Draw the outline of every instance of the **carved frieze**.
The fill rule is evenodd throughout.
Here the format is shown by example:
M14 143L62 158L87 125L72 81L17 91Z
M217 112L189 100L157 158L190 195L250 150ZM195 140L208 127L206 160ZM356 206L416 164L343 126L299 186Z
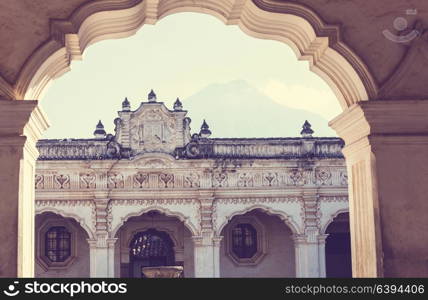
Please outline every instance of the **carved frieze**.
M223 187L227 187L228 185L228 174L224 172L214 172L212 176L212 186L216 188Z
M174 186L174 176L173 174L161 173L158 178L159 178L159 188L173 188Z
M200 187L200 177L198 174L194 173L190 173L186 175L184 175L184 187L191 188L196 188Z
M330 170L329 169L324 167L325 168L317 168L315 172L316 176L317 184L320 185L330 185L332 184L331 179L332 175Z
M252 174L246 173L242 173L238 175L238 179L237 186L240 187L252 187L254 186L254 182Z
M111 172L107 174L107 187L110 189L119 189L124 188L124 177L122 174L118 173Z
M44 176L40 174L36 174L35 177L35 189L44 189Z
M263 174L263 185L266 186L278 186L279 184L279 182L278 173L268 172Z
M136 188L147 188L148 186L149 178L149 174L139 172L133 176L133 183L134 183L133 187Z
M60 189L69 189L70 187L70 176L68 175L61 174L57 175L54 175L54 182L56 183L56 187Z
M293 185L299 185L303 184L303 171L299 169L295 168L294 168L289 171L289 177L291 180Z
M212 169L205 173L198 171L182 171L168 172L164 169L148 170L144 168L133 172L122 170L103 172L95 172L88 169L75 173L57 173L53 171L43 171L35 175L35 185L37 190L66 189L97 189L101 190L106 188L111 189L171 189L190 188L194 189L211 187L224 189L233 188L241 188L245 189L259 187L276 189L280 187L297 186L303 187L307 185L315 186L346 187L347 183L346 167L318 167L313 169L293 168L272 169L272 171L260 171L248 169L240 171L232 170L217 171Z

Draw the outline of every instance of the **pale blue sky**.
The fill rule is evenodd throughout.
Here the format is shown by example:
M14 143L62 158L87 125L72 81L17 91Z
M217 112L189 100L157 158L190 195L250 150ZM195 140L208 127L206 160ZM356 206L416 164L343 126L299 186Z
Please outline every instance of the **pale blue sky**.
M135 36L124 39L103 41L89 47L85 52L83 62L73 62L72 71L53 82L41 102L43 108L47 112L52 125L43 138L91 137L98 119L102 120L108 132L113 132L113 121L126 95L131 102L134 110L142 100L147 100L147 94L152 87L158 95L158 100L163 101L171 108L174 100L179 96L186 109L186 100L195 94L206 95L212 85L224 85L230 87L230 83L237 80L246 82L251 89L286 107L310 111L309 118L315 113L325 118L325 126L319 125L315 129L318 135L334 135L333 131L327 127L327 122L340 112L339 104L331 90L323 80L309 70L308 63L299 61L288 46L279 42L253 38L243 33L237 26L226 26L216 18L207 15L191 13L179 13L165 18L154 25L144 25ZM251 119L262 127L264 122L281 122L282 128L288 127L286 114L282 120L272 120L267 114L261 115L253 111L245 113L245 99L237 99L244 104L230 109L222 101L223 118L232 118L238 122L240 118ZM197 115L203 115L209 120L212 113L218 113L218 109L211 111L209 107L216 104L211 100L211 104L194 106L201 111L193 111ZM272 128L266 131L266 136L283 136L287 131L279 128L277 133ZM238 134L243 137L262 135L243 128ZM288 134L297 135L295 127L302 124L288 124L294 128ZM222 128L221 137L228 134L227 128ZM199 124L193 124L192 128L196 132ZM250 97L249 101L257 101L257 97ZM199 101L209 101L202 97Z

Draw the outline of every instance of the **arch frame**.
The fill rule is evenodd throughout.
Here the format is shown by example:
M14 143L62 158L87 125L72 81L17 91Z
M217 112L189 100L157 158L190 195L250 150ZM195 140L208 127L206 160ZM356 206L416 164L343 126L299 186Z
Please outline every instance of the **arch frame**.
M331 214L327 222L322 226L320 231L321 233L321 234L325 235L327 234L326 231L328 229L329 225L333 223L335 218L336 218L341 214L345 213L349 213L349 208L342 208L338 210Z
M247 213L255 210L259 210L266 214L270 216L275 216L279 217L284 224L289 227L293 235L298 235L302 234L297 223L293 219L293 217L285 212L280 210L276 210L270 207L260 204L257 204L250 206L240 210L237 210L226 216L224 221L218 226L215 232L217 236L220 236L222 231L226 226L228 224L232 221L233 217L243 215Z
M198 235L198 230L185 215L177 211L171 210L167 208L155 205L156 206L151 206L143 208L137 211L133 211L126 214L125 216L121 217L119 223L115 227L111 229L110 234L111 237L115 237L120 229L130 217L137 217L142 215L151 211L158 211L163 214L169 217L174 217L180 220L184 225L188 229L192 235Z
M108 0L88 3L76 9L68 19L51 19L50 36L26 61L12 87L4 80L0 80L0 88L5 96L11 99L40 99L50 82L70 70L71 61L82 59L85 49L90 45L101 40L127 37L133 35L145 24L154 24L164 17L174 13L185 12L197 12L212 15L227 25L236 25L244 32L254 37L281 41L289 45L299 59L309 61L310 69L323 78L335 93L344 110L356 102L374 99L378 93L377 83L362 59L342 41L340 26L325 24L319 16L309 7L296 3L280 3L269 0L169 0L124 0L118 3Z
M64 218L70 218L77 222L86 233L88 235L88 239L95 239L95 234L87 224L86 225L85 219L75 214L58 208L46 206L40 209L36 209L35 214L36 215L40 215L44 213L53 213L58 215Z

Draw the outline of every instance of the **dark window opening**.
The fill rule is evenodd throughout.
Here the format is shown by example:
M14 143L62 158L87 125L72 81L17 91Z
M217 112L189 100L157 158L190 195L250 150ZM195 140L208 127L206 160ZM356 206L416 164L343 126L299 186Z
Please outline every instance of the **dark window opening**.
M250 224L237 224L232 230L232 250L235 255L239 258L252 258L256 254L257 250L257 232L255 228Z
M71 234L66 227L60 226L56 226L50 228L45 235L45 255L50 261L55 262L63 262L70 257L71 253Z

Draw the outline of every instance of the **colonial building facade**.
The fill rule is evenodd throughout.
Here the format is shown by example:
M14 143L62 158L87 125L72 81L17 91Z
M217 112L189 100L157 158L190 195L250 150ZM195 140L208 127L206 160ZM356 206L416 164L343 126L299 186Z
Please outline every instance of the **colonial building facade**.
M107 134L99 121L92 139L40 140L37 145L40 154L36 166L36 248L36 277L143 277L142 268L161 266L182 266L184 277L306 277L351 276L349 233L347 174L342 152L342 139L314 137L310 124L306 121L299 138L210 138L211 132L205 120L199 133L191 134L190 119L178 98L171 111L151 91L146 100L134 112L126 98L115 120L115 135Z

